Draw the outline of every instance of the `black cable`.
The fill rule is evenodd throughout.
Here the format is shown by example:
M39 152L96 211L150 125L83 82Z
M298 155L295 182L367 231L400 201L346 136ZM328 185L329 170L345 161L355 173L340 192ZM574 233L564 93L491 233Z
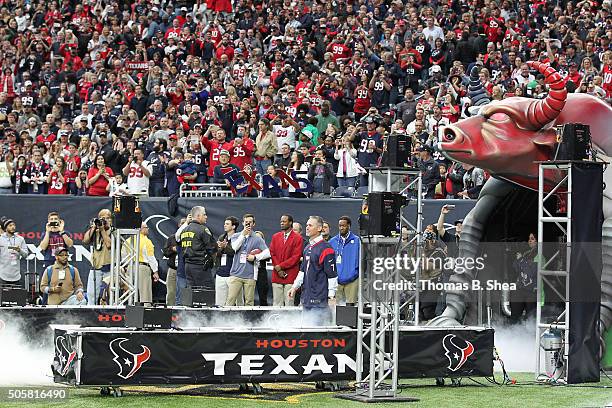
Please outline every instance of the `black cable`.
M607 379L612 380L612 377L609 376L603 369L603 368L600 370L601 372Z

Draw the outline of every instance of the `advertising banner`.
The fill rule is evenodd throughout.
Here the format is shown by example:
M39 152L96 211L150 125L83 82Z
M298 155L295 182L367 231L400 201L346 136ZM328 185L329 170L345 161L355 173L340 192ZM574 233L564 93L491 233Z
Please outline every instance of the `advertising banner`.
M262 330L228 331L92 331L84 329L66 332L56 329L56 346L54 364L57 373L66 373L56 377L56 382L69 382L73 380L71 373L76 370L80 385L165 384L183 384L269 382L338 381L354 379L356 370L356 332L350 329L320 330L315 329L267 332ZM477 376L491 376L493 368L493 330L489 329L414 329L400 332L399 373L402 378ZM74 353L79 356L77 367L75 359L70 357ZM74 335L80 336L80 341L74 341Z

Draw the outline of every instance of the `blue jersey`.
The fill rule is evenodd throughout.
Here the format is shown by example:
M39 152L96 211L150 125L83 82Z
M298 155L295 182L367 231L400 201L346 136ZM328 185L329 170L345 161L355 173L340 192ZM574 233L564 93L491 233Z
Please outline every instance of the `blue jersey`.
M304 280L302 286L302 293L301 298L304 308L323 308L328 306L328 279L337 277L334 251L330 244L324 240L322 240L312 245L307 245L303 252L303 261L301 266L301 270L304 274Z

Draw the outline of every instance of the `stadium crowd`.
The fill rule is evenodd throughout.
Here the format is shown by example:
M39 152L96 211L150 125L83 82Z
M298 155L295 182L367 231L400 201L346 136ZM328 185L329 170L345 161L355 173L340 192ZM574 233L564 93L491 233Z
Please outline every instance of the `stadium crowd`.
M548 62L566 78L570 92L585 92L605 99L612 96L611 1L480 0L418 1L363 0L323 2L299 0L201 0L73 1L0 1L0 138L3 150L0 165L0 192L24 194L126 195L172 196L183 183L227 183L224 174L233 168L276 178L278 170L303 172L313 185L313 196L329 196L337 186L351 189L367 184L367 167L379 166L386 138L405 133L412 138L412 164L426 172L427 197L475 198L487 175L482 170L450 161L434 150L439 128L470 114L470 72L474 71L488 98L495 100L518 95L542 99L547 90L542 74L530 71L525 60ZM305 196L289 188L279 195Z

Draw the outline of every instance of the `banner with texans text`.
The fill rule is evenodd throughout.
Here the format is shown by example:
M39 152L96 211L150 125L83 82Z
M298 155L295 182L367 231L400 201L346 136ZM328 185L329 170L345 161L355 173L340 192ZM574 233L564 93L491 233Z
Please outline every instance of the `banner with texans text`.
M55 356L53 364L56 382L74 383L77 378L77 385L174 384L191 384L265 382L337 381L354 379L356 370L356 332L351 329L278 331L270 332L258 330L232 331L93 331L86 329L65 330L55 329ZM478 376L491 376L493 369L493 329L416 329L400 332L399 363L399 375L403 378Z

